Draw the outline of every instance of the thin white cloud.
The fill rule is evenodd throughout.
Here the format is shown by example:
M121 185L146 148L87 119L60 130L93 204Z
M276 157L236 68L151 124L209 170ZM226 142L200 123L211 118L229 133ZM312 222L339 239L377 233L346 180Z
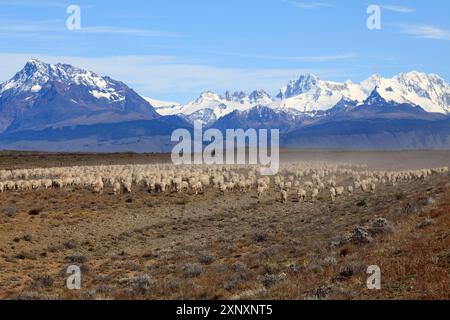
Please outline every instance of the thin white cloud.
M104 75L110 76L127 84L143 95L155 98L174 100L189 100L197 97L200 92L210 90L222 92L228 89L233 90L243 90L250 91L256 89L264 89L270 92L274 93L291 79L297 78L304 73L314 73L326 78L340 76L342 75L338 70L330 69L295 68L291 69L273 68L274 69L264 68L256 69L244 68L220 67L210 65L186 63L173 56L125 56L91 57L53 56L34 54L0 54L1 81L7 80L23 67L27 60L34 58L50 63L64 62Z
M402 32L410 35L416 38L437 40L450 41L450 31L433 26L429 25L411 25L407 26L402 26Z
M0 0L0 5L3 6L28 6L49 7L66 7L69 5L65 2L57 1L48 1L42 0L44 1L38 0L40 1L32 0Z
M7 32L11 34L22 33L30 33L47 32L51 32L58 31L57 26L63 24L63 21L54 20L32 21L14 21L2 20L0 26L0 32Z
M28 7L55 8L67 8L71 3L66 1L46 0L48 1L42 0L0 0L0 6L4 7L7 6L17 6ZM85 9L90 9L94 7L93 5L79 5L80 8Z
M26 21L14 20L2 20L0 24L0 38L13 39L21 39L22 41L33 40L37 39L49 41L62 40L65 38L63 33L64 29L60 26L65 24L63 21L59 20Z
M67 30L65 21L61 20L25 21L15 20L3 20L0 25L0 37L12 37L16 35L23 37L28 35L46 38L45 37L51 34L57 34L61 35L70 33L73 34L96 35L110 35L123 36L146 37L167 37L178 36L175 33L153 30L123 27L99 26L84 26L79 30Z
M350 52L348 53L344 53L332 55L325 55L303 56L283 56L271 55L249 54L234 53L220 52L213 52L216 54L239 57L244 58L266 60L283 61L306 62L326 62L352 59L358 57L358 54Z
M387 5L381 5L381 8L390 11L400 13L412 13L416 11L414 8L406 7L405 6L391 5L385 4Z
M282 2L283 2L299 9L304 10L319 9L324 8L335 7L332 4L323 2L303 2L292 0L282 0Z
M77 32L95 34L100 34L123 35L132 36L145 37L153 37L172 36L176 35L173 33L165 32L154 30L138 29L130 28L126 28L103 26L99 26L95 27L83 27L79 30L75 31Z

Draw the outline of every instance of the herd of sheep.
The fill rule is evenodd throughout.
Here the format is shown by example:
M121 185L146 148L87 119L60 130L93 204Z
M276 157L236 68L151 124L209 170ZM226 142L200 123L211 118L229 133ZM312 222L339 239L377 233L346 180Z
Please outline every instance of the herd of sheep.
M106 190L113 194L130 193L134 190L145 190L151 193L164 193L168 192L201 194L208 188L213 188L222 193L235 191L244 192L254 192L260 199L271 190L279 193L281 202L286 203L290 195L295 194L300 203L307 200L316 201L320 195L324 195L332 201L341 196L358 192L373 193L379 185L395 185L402 182L409 182L423 180L432 175L448 174L448 167L403 171L370 171L364 166L348 164L337 164L296 162L283 164L278 174L273 176L260 176L258 166L237 166L225 165L203 166L177 166L169 164L149 165L110 165L43 168L11 170L0 170L0 192L13 192L55 188L83 188L99 194Z

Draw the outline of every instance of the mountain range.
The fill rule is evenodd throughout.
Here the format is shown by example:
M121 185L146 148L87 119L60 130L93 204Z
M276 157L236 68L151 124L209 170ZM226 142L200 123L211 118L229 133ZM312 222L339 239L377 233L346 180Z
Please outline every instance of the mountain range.
M186 104L167 102L141 96L122 82L66 64L48 64L34 59L29 61L13 78L0 85L0 149L40 150L51 151L118 151L163 152L171 150L170 133L177 128L191 129L193 121L200 121L206 126L223 130L237 128L265 128L280 129L282 147L384 149L450 149L450 86L439 75L422 73L414 71L387 78L375 75L357 84L350 81L342 83L323 80L312 74L303 75L285 85L276 95L272 96L262 89L247 93L242 91L219 94L209 91L204 92L195 100Z
M356 85L350 81L342 83L321 80L317 76L310 74L303 75L298 80L292 81L282 88L276 96L272 97L263 90L256 90L249 94L244 92L226 93L222 95L211 92L203 92L198 99L185 105L170 103L158 102L157 111L163 115L180 115L191 121L198 120L205 124L209 124L235 111L246 111L256 106L266 106L278 111L290 113L294 115L300 114L314 116L322 114L339 104L343 99L359 104L364 104L369 97L376 91L383 99L390 103L406 104L419 107L430 113L450 114L450 86L441 78L434 74L412 72L400 74L390 79L383 78L377 74Z

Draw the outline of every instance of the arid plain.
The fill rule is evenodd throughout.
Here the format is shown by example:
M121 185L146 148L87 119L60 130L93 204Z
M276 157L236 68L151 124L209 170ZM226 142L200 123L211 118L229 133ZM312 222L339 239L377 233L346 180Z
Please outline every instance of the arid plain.
M258 197L258 187L221 189L212 187L178 192L169 188L163 192L149 192L147 187L136 185L131 192L115 193L107 183L100 194L88 187L40 188L33 190L11 190L0 193L0 298L9 299L386 299L450 299L450 175L446 172L394 183L379 182L374 190L348 192L346 188L354 183L348 178L333 172L337 185L345 186L345 193L331 201L328 185L314 197L300 199L296 187L287 188L287 199L280 198L280 190L273 185ZM282 151L281 159L286 163L349 163L368 166L356 170L379 172L440 168L450 165L450 151L359 152L304 150ZM149 154L57 154L2 152L0 156L0 170L107 165L138 165L170 163L170 155ZM366 285L367 266L377 265L381 268L382 290L369 290ZM75 264L81 268L81 290L67 290L67 267ZM292 181L313 180L310 175ZM240 169L240 175L246 174L245 169Z

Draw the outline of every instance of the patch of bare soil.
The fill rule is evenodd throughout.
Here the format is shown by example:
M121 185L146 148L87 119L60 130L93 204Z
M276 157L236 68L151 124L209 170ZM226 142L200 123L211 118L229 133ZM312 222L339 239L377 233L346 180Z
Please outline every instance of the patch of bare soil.
M434 176L424 181L381 187L374 194L360 193L338 198L333 204L324 193L314 202L299 203L295 195L290 195L287 204L280 203L278 192L271 191L259 201L254 193L230 192L224 195L210 188L203 194L150 194L143 190L137 190L130 194L113 195L109 189L100 195L82 189L46 190L0 193L0 298L9 299L342 299L450 299L450 176ZM382 273L382 290L368 290L366 286L366 268L371 265L379 265ZM67 268L71 265L80 266L82 274L81 290L71 291L66 288ZM49 161L77 164L78 158L71 161L64 156ZM18 159L3 160L3 167L12 165ZM128 161L123 154L119 160L112 156L113 161ZM31 160L20 160L28 166Z

